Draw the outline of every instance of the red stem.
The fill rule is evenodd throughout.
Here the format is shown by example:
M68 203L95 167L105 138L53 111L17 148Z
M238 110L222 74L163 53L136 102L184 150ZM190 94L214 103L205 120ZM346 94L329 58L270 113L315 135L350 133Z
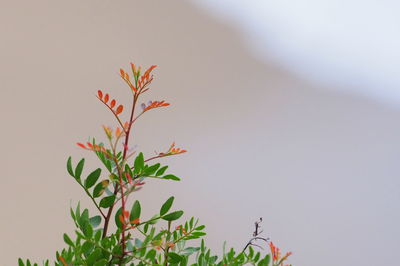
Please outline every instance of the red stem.
M127 155L129 139L131 130L134 113L138 97L139 96L135 94L133 100L132 108L129 123L128 130L127 128L124 145L124 149L122 161L124 161ZM123 182L122 177L122 173L118 165L118 162L116 162L119 176L119 181L121 185L121 198L123 215L125 212L125 200L122 183ZM114 205L112 205L108 210L105 221L103 229L103 237L104 239L107 235L107 234L109 223L113 209ZM125 233L124 226L123 224L122 237L122 246L123 250L122 255L121 261L122 260L125 254ZM115 184L114 190L113 194L116 195L118 192L118 184Z

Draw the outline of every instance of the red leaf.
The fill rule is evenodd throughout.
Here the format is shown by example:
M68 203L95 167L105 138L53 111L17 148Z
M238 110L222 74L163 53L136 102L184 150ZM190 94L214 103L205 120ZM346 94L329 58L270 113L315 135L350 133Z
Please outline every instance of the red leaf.
M132 178L130 174L129 173L125 173L125 175L127 178L129 183L132 184Z
M124 73L125 73L123 69L120 69L121 78L122 76L124 79Z
M75 143L80 147L86 149L86 146L84 144L80 143Z
M146 69L145 75L148 74L146 75L150 74L150 73L153 69L157 67L157 65L152 65L147 71Z
M116 102L114 99L113 99L110 104L110 107L113 108L115 106Z
M135 92L138 90L131 84L129 85L131 89Z
M104 98L104 102L107 103L109 99L109 95L107 93Z
M100 90L98 90L98 96L101 100L103 96L103 94L101 90Z
M119 105L117 108L116 113L115 111L116 115L117 115L121 113L122 113L123 109L123 105Z

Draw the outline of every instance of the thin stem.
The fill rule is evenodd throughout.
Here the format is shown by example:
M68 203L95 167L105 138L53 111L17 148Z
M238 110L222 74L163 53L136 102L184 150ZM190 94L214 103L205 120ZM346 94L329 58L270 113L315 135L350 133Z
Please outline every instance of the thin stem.
M161 218L161 216L157 216L157 217L151 219L144 222L142 222L136 225L133 229L138 229L138 226L140 226L147 223L151 222L155 220L157 220ZM127 231L131 229L132 228L127 227L129 228L124 229Z
M125 160L128 149L128 144L131 130L133 122L134 114L135 109L138 98L138 95L134 95L132 108L131 115L129 121L129 125L126 133L124 147L123 160Z
M133 102L132 106L131 115L129 120L129 124L128 128L125 133L125 140L123 149L124 149L123 153L122 162L124 162L126 158L127 154L130 134L132 126L132 123L134 116L136 105L138 98L138 94L135 94L133 98ZM123 181L122 176L123 172L121 170L117 160L115 158L115 162L117 167L119 178L119 180L121 187L122 212L124 216L125 210L125 201L123 187ZM109 223L112 213L114 206L115 205L113 205L109 207L105 221L103 231L103 238L107 236L107 234ZM126 246L125 239L125 229L123 224L122 237L122 251L121 264L125 254L125 250ZM116 184L115 185L113 194L115 195L119 192L118 186L120 185ZM122 124L117 116L117 118L121 125L123 125Z
M186 237L190 236L191 232L192 234L195 229L197 224L196 222L195 226L193 226L192 230L191 230L187 233L182 235L181 237L174 241L174 245L175 244L182 240Z
M164 265L167 266L168 264L168 255L169 247L167 243L166 242L166 246L164 252L164 261L165 259ZM173 222L169 221L168 222L168 235L172 234L171 233L171 223Z
M103 229L103 234L102 238L105 238L107 236L107 232L109 224L109 223L113 208L113 204L108 210L105 220L104 226ZM118 186L116 183L115 185L113 194L116 195L118 190Z
M117 164L117 168L119 176L119 181L121 185L121 192L122 210L122 214L125 215L125 200L123 188L122 182L123 184L122 176L123 172L122 174L121 170ZM125 228L126 226L124 222L122 225L122 234L121 238L122 246L122 256L120 260L120 263L122 263L124 255L125 255L126 242L125 241Z
M79 182L77 183L83 188L85 192L90 198L100 213L105 220L106 218L106 217L102 210L101 210L99 206L96 202L95 200L85 187Z
M97 98L106 106L107 106L114 115L118 121L122 128L123 128L123 124L116 113L113 111L113 109L104 102L98 97Z
M159 158L164 157L164 155L159 155L152 157L145 160L144 162L146 162Z

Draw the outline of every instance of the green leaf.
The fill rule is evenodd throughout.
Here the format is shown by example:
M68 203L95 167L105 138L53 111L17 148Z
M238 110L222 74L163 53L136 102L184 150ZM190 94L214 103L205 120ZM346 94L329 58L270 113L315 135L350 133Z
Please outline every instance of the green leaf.
M73 242L70 238L66 233L64 233L63 238L65 243L73 247L74 247L74 243Z
M261 253L259 252L257 252L253 260L255 262L257 262L259 260Z
M102 198L99 204L100 207L104 208L108 208L112 206L114 202L116 197L115 195L110 195L112 196L109 196Z
M73 177L75 177L73 171L72 164L72 160L71 156L70 156L67 161L67 170L69 174Z
M84 234L87 238L92 238L93 234L93 229L90 223L88 221L84 223L82 230Z
M168 255L170 264L171 263L179 263L182 259L182 257L176 253L172 252L169 252Z
M88 221L89 221L89 213L88 209L84 209L82 213L81 212L80 220L81 222Z
M149 223L147 223L144 225L144 229L143 229L146 234L147 232L149 227Z
M169 198L162 206L160 210L160 216L162 216L167 213L170 209L173 203L174 199L173 195L172 197Z
M249 248L248 257L251 258L254 256L254 250L251 245L250 247L249 245Z
M182 251L181 252L182 255L189 256L194 253L200 250L200 248L198 247L188 247L186 248Z
M171 213L170 213L162 217L162 219L166 220L167 221L173 221L178 219L182 216L184 212L182 211L176 211Z
M204 229L205 227L205 225L201 225L195 228L196 231L200 231Z
M122 255L122 245L117 245L112 248L112 253L116 254L117 255Z
M136 158L134 164L134 172L137 173L138 173L143 169L144 165L144 158L143 153L140 153Z
M97 216L92 217L89 219L89 223L91 224L93 228L95 228L100 225L101 221L101 216L97 215Z
M160 166L160 163L157 163L145 169L144 174L144 175L148 176L154 174Z
M110 182L108 179L106 179L97 184L93 190L93 197L95 198L99 197L103 194L105 190L108 186Z
M70 208L70 214L73 220L76 221L75 213L74 212L71 206Z
M269 265L271 259L271 255L269 254L267 254L264 259L266 263L266 265Z
M81 250L85 255L86 256L90 253L94 246L95 245L90 242L90 241L86 241L86 243L85 241L81 247Z
M83 159L80 160L75 169L75 177L79 182L82 173L85 161L84 157Z
M153 262L155 258L156 254L156 250L155 249L151 249L146 255L146 259L149 259Z
M80 202L78 202L75 212L76 221L78 222L80 218L80 214L81 216L80 211Z
M265 259L260 260L258 264L256 265L261 266L268 266L270 263L270 254L268 254L263 258Z
M136 238L135 241L135 247L137 248L141 248L143 245L142 241L140 239Z
M135 219L140 218L141 211L141 207L140 202L136 200L133 205L131 211L130 215L130 219L131 221Z
M168 167L169 166L165 166L161 168L156 172L156 176L160 176L163 175Z
M82 229L84 225L87 222L89 222L89 214L88 209L85 209L82 213L79 218L78 223L79 224Z
M95 241L98 242L101 240L102 236L102 234L103 230L97 230L94 237Z
M177 181L180 181L180 178L176 177L175 175L169 174L162 177L165 179L173 180Z
M92 266L103 266L107 265L108 261L107 259L102 259L98 261Z
M122 224L119 218L120 216L121 214L122 216L122 207L120 207L116 213L115 216L115 222L118 228L122 228Z
M216 262L218 258L218 256L212 256L211 258L210 256L209 263L209 264L214 265L215 261Z
M85 185L86 189L88 189L92 187L97 181L99 178L101 174L101 169L99 168L90 173L85 181Z
M204 253L201 253L198 257L197 261L199 266L207 265L205 264Z
M191 218L189 222L189 228L192 229L193 227L194 217L191 217Z
M93 265L97 260L101 259L102 255L102 250L100 248L96 248L88 257L86 262L87 262L88 265Z
M206 235L206 233L204 232L193 232L192 235L196 237L198 237Z
M24 266L24 263L22 259L20 257L18 260L18 265L20 266Z

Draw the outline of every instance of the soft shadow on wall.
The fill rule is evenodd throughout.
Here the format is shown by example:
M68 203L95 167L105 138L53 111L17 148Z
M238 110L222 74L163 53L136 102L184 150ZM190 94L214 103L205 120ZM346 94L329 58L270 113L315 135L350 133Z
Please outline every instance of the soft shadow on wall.
M21 217L10 222L3 219L0 227L2 238L0 245L2 263L13 265L19 255L39 259L54 256L54 249L62 247L62 234L65 228L74 230L68 214L69 200L83 198L83 192L65 175L65 158L70 154L79 159L83 153L72 143L102 134L99 125L113 121L108 113L99 105L94 96L95 90L110 88L115 97L124 101L128 91L117 77L119 66L127 66L130 60L145 65L158 63L155 86L149 99L164 99L174 104L171 109L151 114L140 122L135 139L148 154L155 149L161 150L174 140L190 151L187 155L169 161L173 170L184 179L181 183L149 183L146 189L156 191L156 197L148 195L145 190L138 195L150 216L169 195L176 195L177 208L184 208L187 214L199 217L207 226L209 244L220 253L223 241L238 248L243 246L252 232L253 222L261 215L264 219L264 232L284 248L295 252L291 261L294 265L337 265L337 252L344 265L379 265L394 260L395 248L399 243L398 169L399 145L399 112L365 99L333 92L295 77L273 64L260 61L249 53L240 34L229 25L221 24L188 2L178 1L123 1L119 4L93 1L56 3L51 1L39 1L30 3L9 2L0 12L5 42L1 52L0 71L4 101L0 108L2 120L8 129L1 133L6 142L3 147L8 152L0 155L3 170L2 187L18 188L18 193L7 189L0 195L2 202L11 202L2 208L9 217ZM365 254L388 254L383 257L369 257ZM94 158L84 153L89 160L94 166ZM381 247L370 243L386 243ZM21 173L21 162L26 170Z

